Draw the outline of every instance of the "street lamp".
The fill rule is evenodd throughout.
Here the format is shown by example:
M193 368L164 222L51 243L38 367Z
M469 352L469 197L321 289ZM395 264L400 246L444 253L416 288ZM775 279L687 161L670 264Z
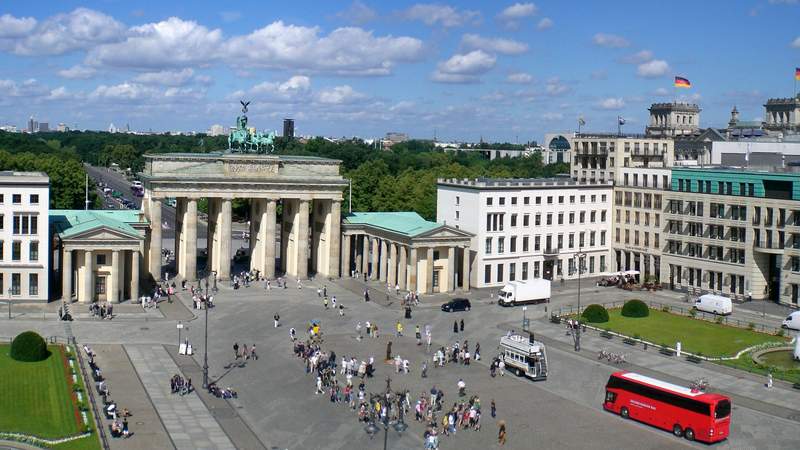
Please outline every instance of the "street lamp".
M404 421L403 415L402 398L390 389L391 378L388 376L386 381L387 385L384 393L376 395L374 394L370 396L370 412L371 420L364 429L371 439L380 432L380 428L376 423L376 421L383 425L384 435L384 443L383 448L386 450L388 442L388 430L391 426L399 435L407 430L408 426ZM397 400L395 406L398 411L398 419L389 421L389 416L393 401ZM381 411L379 412L375 409L376 397L382 402ZM379 417L375 415L383 415L383 418ZM385 415L381 413L385 410Z
M9 321L12 317L11 312L11 297L13 292L13 288L11 287L9 287L8 292L8 297L7 301L8 307L8 315Z
M578 326L573 330L574 342L574 351L580 351L580 324L581 306L580 302L581 284L581 276L585 258L586 258L586 253L582 251L582 247L579 245L579 250L576 256L578 260L578 288L577 292L578 312Z
M205 279L205 304L204 308L205 310L204 341L204 353L203 376L203 388L208 389L208 345L208 303L209 296L208 292L209 288L209 280L207 275Z

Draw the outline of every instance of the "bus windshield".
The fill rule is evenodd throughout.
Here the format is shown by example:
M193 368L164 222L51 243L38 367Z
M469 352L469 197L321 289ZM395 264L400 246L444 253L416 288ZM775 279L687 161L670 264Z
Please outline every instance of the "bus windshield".
M729 416L731 411L731 405L730 401L726 400L722 400L717 403L715 410L715 419L721 419L725 418Z

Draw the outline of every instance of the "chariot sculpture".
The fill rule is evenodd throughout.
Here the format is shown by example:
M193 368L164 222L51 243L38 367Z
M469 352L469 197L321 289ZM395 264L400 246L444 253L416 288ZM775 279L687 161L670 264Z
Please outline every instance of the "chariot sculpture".
M228 151L236 153L254 153L261 154L272 153L274 150L274 140L277 135L273 130L266 134L259 132L253 132L247 127L248 119L246 115L250 101L246 102L242 100L242 116L237 116L236 123L236 129L230 132L228 139Z

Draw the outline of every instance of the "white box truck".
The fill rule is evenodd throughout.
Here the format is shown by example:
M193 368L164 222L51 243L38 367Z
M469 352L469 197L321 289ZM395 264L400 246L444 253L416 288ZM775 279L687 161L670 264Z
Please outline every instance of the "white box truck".
M510 282L503 287L498 294L498 303L502 306L514 306L519 305L544 303L549 301L551 294L551 281L537 278L526 281L514 281Z
M694 305L697 310L720 315L728 315L732 313L732 302L730 298L712 294L705 294L697 298Z

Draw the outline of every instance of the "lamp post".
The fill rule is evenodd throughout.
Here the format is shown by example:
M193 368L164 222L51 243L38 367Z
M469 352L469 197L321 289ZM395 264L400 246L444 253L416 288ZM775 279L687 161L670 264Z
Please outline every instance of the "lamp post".
M11 297L13 292L13 288L11 287L9 287L8 292L8 302L7 300L8 308L8 315L9 321L12 317L11 312Z
M205 309L204 342L204 353L203 376L203 388L208 389L208 323L208 300L209 280L206 275L205 292L206 299L204 309Z
M581 282L581 276L585 258L586 258L586 253L582 251L582 247L579 245L579 250L576 256L578 260L578 288L577 292L578 312L578 326L573 330L574 342L574 351L580 351L580 333L581 329L580 325L581 303L580 305Z
M398 434L402 434L408 427L403 418L402 398L390 389L391 378L387 376L386 383L386 389L384 393L380 394L372 394L370 397L370 413L371 419L368 425L364 429L371 439L381 430L376 423L377 421L383 425L384 435L384 442L383 449L387 450L388 438L388 430L391 426ZM392 405L396 400L395 406L398 411L398 420L389 420L389 416ZM376 403L376 397L381 403L381 411L376 411L375 405Z

